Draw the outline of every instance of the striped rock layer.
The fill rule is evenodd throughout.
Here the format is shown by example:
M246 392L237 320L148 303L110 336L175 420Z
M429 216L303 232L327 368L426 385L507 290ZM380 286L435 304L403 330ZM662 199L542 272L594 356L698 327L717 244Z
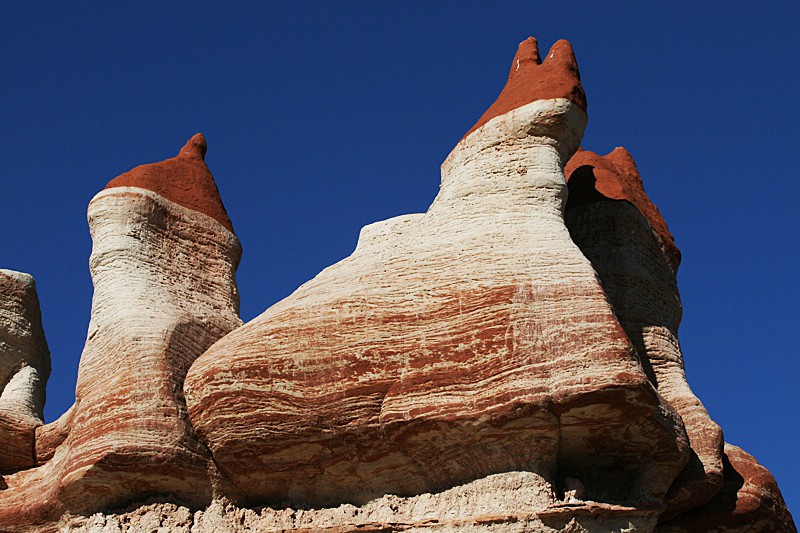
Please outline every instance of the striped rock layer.
M593 152L581 151L572 158L567 167L569 174L569 197L566 220L574 241L592 264L623 328L636 349L651 383L679 414L684 422L693 452L689 462L667 497L668 508L665 518L703 503L712 497L721 487L723 435L720 429L688 386L678 336L682 310L676 279L677 253L663 218L646 197L639 174L629 153L623 148L618 148L603 158Z
M34 280L29 274L0 269L0 473L11 472L35 465L34 451L35 429L43 424L43 409L45 401L45 387L50 371L50 355L42 327L39 303Z
M359 504L388 493L405 496L440 490L495 474L518 471L532 472L545 479L556 496L574 485L584 500L639 502L642 509L660 503L689 458L688 440L679 416L652 386L635 350L616 318L592 266L572 240L563 218L567 192L563 168L580 143L587 115L568 95L533 100L488 120L464 138L443 163L441 191L426 213L399 217L364 228L354 254L327 269L254 320L219 341L192 365L184 385L190 418L224 474L239 489L240 502L290 502L307 505ZM559 43L539 68L552 61L565 77L573 60L571 51ZM539 501L540 512L554 503Z
M206 147L202 134L194 136L174 159L135 168L113 180L88 206L93 248L90 266L95 288L89 332L80 365L75 405L57 421L42 426L43 384L49 368L32 279L0 270L0 443L0 530L343 531L656 531L662 533L796 531L773 477L749 455L722 441L722 433L687 384L677 333L682 311L675 277L681 256L662 216L646 195L634 162L623 148L604 156L578 149L586 122L586 102L571 45L559 40L542 60L534 38L521 42L503 92L443 162L440 192L426 213L401 216L363 228L354 254L329 268L241 328L234 274L242 251L204 158Z
M6 477L7 489L0 491L0 526L50 518L64 511L79 513L111 508L147 495L168 494L194 506L210 503L214 476L210 455L197 439L186 414L182 382L192 362L216 340L242 324L238 316L239 300L234 275L242 249L226 218L218 221L220 210L199 209L222 204L204 161L205 141L200 134L191 139L177 157L164 162L138 167L97 195L89 205L88 216L93 242L90 268L95 289L89 330L79 369L75 406L58 421L43 427L37 434L35 454L44 465ZM184 200L180 191L210 190L209 183L213 188L205 204ZM170 182L160 188L150 186L153 175ZM44 496L33 500L32 491Z

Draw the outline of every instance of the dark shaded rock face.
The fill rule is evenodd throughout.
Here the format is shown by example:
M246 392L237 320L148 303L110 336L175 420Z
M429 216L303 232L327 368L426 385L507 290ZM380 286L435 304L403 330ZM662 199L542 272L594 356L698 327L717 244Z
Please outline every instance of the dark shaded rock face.
M205 160L206 139L194 135L175 158L135 168L113 180L88 206L93 248L90 264L95 290L90 328L81 362L74 406L58 422L42 425L41 410L49 360L30 278L0 270L0 378L4 379L0 407L0 530L70 528L77 530L166 529L177 531L297 530L582 531L796 531L773 477L748 454L723 442L722 433L687 384L678 336L682 310L675 276L681 257L662 215L648 198L631 155L621 147L604 156L578 149L587 120L586 102L575 57L567 41L556 42L543 61L532 37L519 45L504 91L443 162L441 191L426 213L401 216L363 228L354 254L329 268L247 324L241 326L234 273L242 251Z
M681 352L677 334L682 312L676 277L672 238L656 208L647 199L632 157L622 148L602 158L591 152L582 152L567 166L576 168L568 178L570 194L566 210L566 221L574 241L591 262L614 309L616 316L635 348L652 385L679 414L684 422L692 449L690 461L672 486L666 500L668 516L704 503L720 489L722 482L722 433L687 384Z

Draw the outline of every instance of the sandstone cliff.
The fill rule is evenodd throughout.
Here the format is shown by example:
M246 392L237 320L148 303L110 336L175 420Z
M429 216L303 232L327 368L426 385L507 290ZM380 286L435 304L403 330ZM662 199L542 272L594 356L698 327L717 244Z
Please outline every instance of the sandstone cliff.
M535 38L520 43L503 92L444 160L439 193L426 213L401 216L363 228L354 254L330 267L249 323L240 325L235 277L241 249L204 159L206 142L195 135L174 159L137 168L113 180L88 206L93 245L90 266L96 293L73 408L53 424L41 424L41 381L46 379L47 351L30 282L23 275L0 277L5 302L0 319L13 348L0 353L6 396L24 399L9 410L0 402L0 466L7 472L0 487L0 529L232 531L662 531L796 531L773 477L748 454L723 442L722 432L687 384L678 334L682 310L676 279L680 255L664 219L648 198L631 155L621 147L604 156L578 149L588 117L577 63L569 42L557 41L542 61Z

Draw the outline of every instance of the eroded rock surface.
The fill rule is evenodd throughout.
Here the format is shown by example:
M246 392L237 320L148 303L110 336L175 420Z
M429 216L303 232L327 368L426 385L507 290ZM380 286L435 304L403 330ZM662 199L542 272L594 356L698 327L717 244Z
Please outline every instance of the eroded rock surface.
M687 384L678 334L682 311L676 276L680 255L665 222L657 209L647 197L633 159L624 148L617 148L603 158L594 152L579 151L567 165L570 192L565 217L573 239L592 264L623 328L636 349L652 384L680 415L686 427L692 449L690 461L672 487L666 501L668 508L661 517L665 519L707 502L722 486L722 432Z
M89 330L79 369L75 406L58 421L39 428L36 434L36 456L42 467L8 476L6 490L0 492L0 524L16 524L31 520L47 520L63 511L88 512L125 504L144 495L172 495L192 505L209 504L212 495L213 463L207 450L198 441L187 417L182 382L192 362L219 338L239 326L238 297L234 274L242 253L204 160L206 145L202 134L192 138L176 158L137 168L114 181L90 202L88 214L93 243L90 268L95 289Z
M43 409L45 401L45 387L50 371L50 355L43 331L36 286L33 278L28 274L0 269L0 474L31 467L35 464L34 441L36 428L43 424Z
M216 340L240 325L234 273L241 255L240 243L232 232L211 176L204 162L205 141L200 134L191 139L177 157L161 163L139 167L112 182L90 202L88 213L93 245L90 268L95 289L87 343L81 358L76 393L76 406L66 444L70 450L59 498L72 509L92 509L84 503L88 494L103 493L111 482L123 485L103 505L121 502L140 493L172 493L195 505L211 500L208 471L211 461L204 447L198 443L187 418L182 382L192 362ZM154 180L167 186L151 186Z
M488 477L438 493L427 493L406 498L388 495L359 506L347 504L321 509L272 508L266 507L242 508L226 501L216 501L208 508L194 512L184 506L168 503L142 503L113 514L98 514L87 517L66 516L60 525L73 531L113 532L122 531L153 531L163 527L172 532L214 533L243 531L280 532L284 531L342 533L355 531L376 532L501 532L572 533L594 531L629 533L651 531L657 519L657 509L648 510L598 503L565 504L555 501L549 483L531 472L509 472ZM549 503L547 511L536 513L530 511Z
M712 533L764 533L797 531L774 477L750 455L737 447L726 443L724 448L723 467L723 485L717 494L704 505L681 515L657 528L657 533L690 533L701 531Z
M749 455L722 442L722 433L687 384L678 337L682 309L675 276L681 257L665 221L646 194L632 157L622 148L604 156L578 149L586 122L586 103L574 54L568 42L559 40L542 60L535 38L520 43L504 90L443 163L440 192L426 213L401 216L363 228L354 254L329 268L241 328L234 273L242 251L205 160L205 138L196 134L173 159L136 168L113 180L88 206L93 245L90 267L95 288L89 332L80 365L75 405L54 423L42 425L43 384L50 367L31 278L0 270L0 444L0 530L46 531L492 531L585 532L796 531L773 477Z
M541 66L531 41L525 41L515 59L539 72L571 80L562 93L533 94L527 103L490 119L463 139L443 163L441 191L426 214L404 216L364 228L354 255L327 269L259 317L219 341L190 368L185 387L191 420L226 476L240 489L242 501L291 502L307 505L360 504L389 493L403 496L438 490L494 474L517 470L534 472L557 488L562 477L580 478L589 500L659 502L688 459L689 449L682 422L649 382L636 352L617 321L591 265L571 239L562 217L567 194L563 167L580 142L587 114L572 98L579 80L570 45L558 42ZM520 89L515 76L531 81L527 68L512 68L507 88Z

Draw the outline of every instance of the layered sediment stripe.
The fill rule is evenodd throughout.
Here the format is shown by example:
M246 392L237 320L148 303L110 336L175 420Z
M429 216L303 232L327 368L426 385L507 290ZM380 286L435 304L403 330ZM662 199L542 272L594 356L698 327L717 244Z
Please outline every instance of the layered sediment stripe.
M88 338L81 360L76 391L77 401L70 432L64 444L71 450L65 463L60 498L70 508L84 512L88 501L93 508L103 508L149 492L181 494L186 501L207 502L210 498L209 459L187 420L182 381L192 362L216 340L239 326L238 297L234 274L241 252L238 240L225 225L198 210L187 208L151 190L134 187L113 187L98 194L88 206L93 245L90 267L95 288ZM120 488L106 495L108 484L117 484Z
M184 385L190 417L223 471L255 502L291 500L309 505L367 501L385 494L413 494L447 487L496 473L520 470L535 472L557 489L557 471L585 479L589 498L661 499L687 459L688 445L680 421L652 388L630 343L617 322L590 263L571 240L562 216L567 190L562 166L579 144L586 121L585 111L571 99L574 83L543 98L538 84L522 98L525 87L510 82L507 88L515 104L480 124L460 142L443 166L441 191L426 214L405 216L365 228L354 254L326 270L245 326L221 339L192 365ZM625 466L614 487L604 485L603 475ZM605 422L577 429L588 418ZM572 72L554 59L550 67ZM636 494L618 487L636 487Z
M80 363L75 406L58 422L41 428L36 439L36 457L46 465L8 479L9 489L0 492L0 524L16 524L51 519L65 509L76 514L117 507L151 494L170 494L196 507L210 503L214 466L206 449L199 443L186 414L182 382L192 362L214 342L241 324L238 314L239 300L234 274L242 249L228 222L207 206L221 206L216 188L203 162L204 140L196 135L178 157L163 164L149 165L127 175L138 176L145 187L123 186L118 178L90 202L88 216L93 242L90 269L95 289L88 335ZM206 192L210 197L193 196L190 208L174 200L176 191ZM20 523L19 506L25 505L26 518Z

